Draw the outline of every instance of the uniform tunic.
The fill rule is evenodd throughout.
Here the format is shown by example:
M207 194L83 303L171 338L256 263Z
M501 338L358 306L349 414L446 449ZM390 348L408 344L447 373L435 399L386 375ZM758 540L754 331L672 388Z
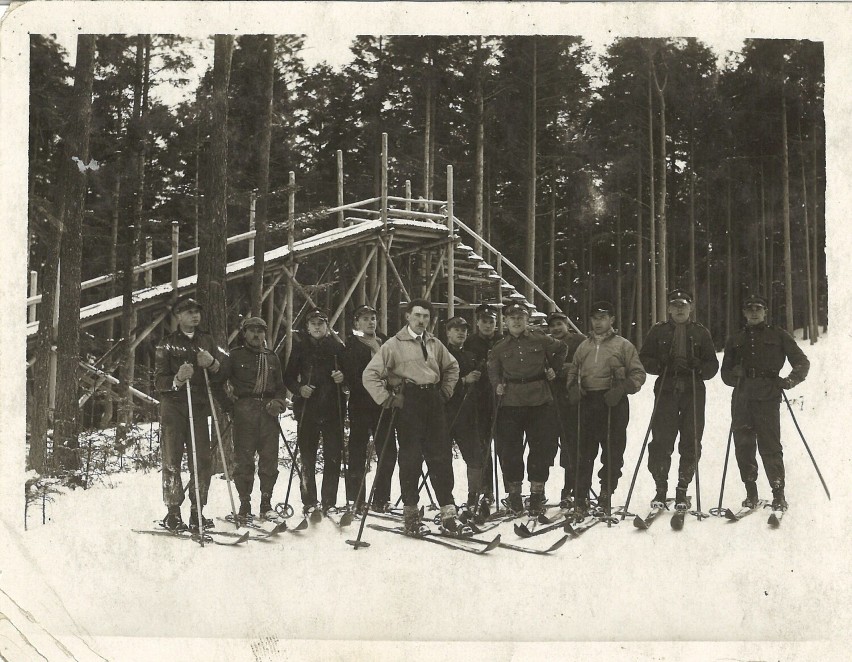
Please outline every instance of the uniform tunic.
M194 473L186 385L175 387L175 376L183 363L189 363L194 369L190 384L199 479L199 488L202 507L206 504L211 472L211 448L207 417L211 414L204 372L197 364L197 352L204 349L221 363L227 354L218 347L211 335L197 328L191 339L179 329L164 337L156 349L154 384L160 400L162 475L163 500L167 506L180 506L185 499L180 470L184 451L186 451L190 473L188 491L191 503L195 505ZM208 369L208 375L214 397L219 401L223 401L220 375Z
M249 499L253 489L255 466L254 455L258 454L258 472L261 495L271 497L278 475L279 428L277 418L266 412L266 405L274 399L282 408L286 406L286 388L283 382L280 360L274 352L265 348L256 349L246 345L234 349L222 366L221 379L230 383L235 400L234 407L234 443L235 465L233 473L234 483L242 500Z
M476 356L469 350L449 344L448 349L458 362L460 371L460 377L453 394L446 406L446 415L448 423L450 439L456 443L468 468L476 470L478 478L482 471L482 453L479 430L477 399L482 378L477 382L467 384L462 381L468 374L477 369L484 371L477 363ZM479 489L478 483L475 490Z
M726 385L735 387L732 396L732 423L737 462L743 482L754 482L759 474L755 452L759 451L769 483L774 488L785 488L785 474L780 436L780 420L781 382L779 372L788 360L792 368L787 386L794 386L806 378L810 364L804 353L790 334L777 327L763 323L756 325L748 325L727 339L721 370L721 376ZM745 375L740 379L732 373L737 365L741 365Z
M652 440L648 448L648 468L656 483L662 488L667 483L676 438L680 433L678 479L679 486L686 487L691 481L701 453L701 441L705 424L705 381L713 378L718 371L719 364L710 332L703 325L687 321L680 330L684 335L684 348L676 347L677 324L672 320L652 326L638 356L649 374L662 375L654 384L656 403L652 426ZM698 457L695 452L697 445Z
M582 333L569 333L562 340L567 346L566 360L553 383L553 388L557 401L558 414L560 419L559 434L561 442L560 464L565 470L565 484L562 496L566 497L573 492L576 474L578 447L578 406L570 404L567 397L567 370L578 348L586 338Z
M488 363L489 377L492 384L505 384L505 391L500 401L496 428L495 441L506 484L523 481L524 468L524 438L530 447L527 465L528 480L535 482L546 482L557 450L557 420L550 388L544 371L548 368L558 371L562 368L568 346L537 330L527 329L518 336L508 335L492 347Z

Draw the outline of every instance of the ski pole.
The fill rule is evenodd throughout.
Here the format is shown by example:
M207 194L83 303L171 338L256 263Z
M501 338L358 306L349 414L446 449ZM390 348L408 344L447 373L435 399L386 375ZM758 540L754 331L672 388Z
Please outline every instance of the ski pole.
M198 522L199 536L200 545L204 547L204 536L201 501L200 496L199 475L197 459L196 437L194 427L194 421L192 401L190 380L186 380L186 385L188 412L190 427L190 434L193 460L192 465L193 473L194 489L196 497L196 510Z
M342 401L341 384L336 384L337 405L340 424L341 459L342 469L344 477L344 486L345 488L349 473L348 460L346 456L347 448L344 444L345 430L345 424L342 405ZM334 355L334 365L335 371L339 371L337 355ZM349 504L348 494L345 490L346 494L346 503L347 509Z
M635 468L628 493L627 500L624 506L621 519L623 521L626 517L638 473L648 442L652 430L652 426L657 412L659 400L659 396L655 395L654 403L651 415L644 439L640 455ZM668 365L666 365L660 378L660 388L658 393L661 393L668 370ZM726 458L726 466L727 464L727 456Z
M303 398L304 402L302 411L300 414L297 426L297 446L298 448L300 438L303 434L303 421L307 411L309 398ZM299 472L300 484L300 494L304 499L304 490L306 489L304 472ZM313 370L313 365L310 365L307 372L306 387L311 385ZM313 468L315 472L315 465Z
M697 511L696 516L700 522L703 516L701 507L699 466L700 450L700 442L698 437L697 414L697 385L695 371L694 368L691 373L692 383L693 417L694 450L695 462L696 499L697 503Z
M393 405L395 394L390 395L390 402L389 406L392 410L388 426L385 437L379 457L379 466L383 466L383 461L391 436L393 430L396 417L396 409ZM368 547L369 543L361 540L369 511L369 507L364 511L357 536L355 540L346 540L346 543L351 545L356 550L360 547ZM377 486L377 481L374 479L368 501L372 502Z
M288 483L288 487L282 509L279 511L276 505L276 512L286 519L294 515L292 507L289 505L289 501L294 473L298 471L299 480L301 485L302 479L302 474L298 467L296 458L298 453L298 444L296 444L295 454L291 449L281 426L280 421L277 421L279 432L284 442L286 448L291 459L291 468Z
M607 477L607 525L609 529L612 525L611 508L612 491L611 488L611 466L612 462L611 447L611 419L612 407L607 407L607 428L606 443L607 469L606 473Z
M497 420L502 404L503 395L499 395L496 400L495 410L489 437L492 453L494 477L495 509L499 509L500 505L499 494L499 474L498 463L499 459L495 439Z
M580 506L579 486L580 468L581 431L582 429L581 423L582 419L582 394L577 404L577 434L575 460L575 475L573 493L575 514L577 513ZM578 385L580 378L578 374Z
M369 506L363 500L362 493L364 493L365 488L366 476L372 452L375 447L375 435L381 428L382 422L387 408L382 408L373 434L368 443L364 467L357 493L355 499L355 507L357 511L359 499L365 507L365 511ZM377 466L376 472L378 475L379 466Z
M809 446L795 416L792 408L784 390L781 391L788 409L790 413L796 428L803 442L825 491L829 500L831 499L829 491Z
M217 436L220 454L227 485L230 502L234 519L235 527L239 530L239 523L233 495L232 485L224 450L222 433L221 433L219 425L207 369L205 367L203 370L214 426Z
M731 444L733 435L734 422L733 419L733 411L732 413L728 436L726 452L720 489L718 507L715 509L710 511L712 515L723 516L725 512L722 507L723 496L727 471ZM737 397L737 393L741 383L742 377L738 377L737 382L734 388L732 399Z

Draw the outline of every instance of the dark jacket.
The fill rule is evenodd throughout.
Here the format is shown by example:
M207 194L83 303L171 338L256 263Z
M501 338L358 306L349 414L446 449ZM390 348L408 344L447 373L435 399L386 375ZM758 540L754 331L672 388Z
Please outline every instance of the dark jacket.
M298 417L305 402L300 393L301 386L308 385L316 387L313 393L307 401L309 409L333 416L338 417L337 386L332 379L331 374L337 364L339 370L340 357L344 347L329 334L318 341L305 332L294 334L294 341L290 357L284 372L284 384L294 396L293 402L294 410Z
M742 397L755 400L780 400L781 396L779 373L788 359L793 370L788 377L793 387L807 377L810 365L809 361L792 336L783 329L763 323L755 326L747 326L732 335L726 342L721 370L722 380L729 386L737 386L738 377L732 373L736 365L742 365L746 375L740 381Z
M485 338L475 332L465 341L465 349L473 353L478 363L487 365L490 351L495 344L503 339L503 335L496 331L491 338ZM478 385L476 395L478 399L482 421L494 409L495 403L494 389L490 381L487 369L485 369Z
M235 399L259 396L265 399L278 400L283 407L286 403L286 389L284 385L280 361L277 355L271 350L263 348L259 350L246 346L241 346L234 349L223 363L221 374L222 380L230 383ZM265 372L262 376L261 369Z
M191 339L179 329L163 337L156 349L154 381L155 389L161 397L171 401L186 402L186 387L175 390L174 385L174 378L182 364L189 363L195 370L190 382L190 388L193 400L193 407L200 406L202 402L209 407L207 387L203 370L197 366L197 352L203 348L222 364L228 354L217 345L212 335L197 328ZM214 397L221 403L223 399L221 368L215 373L207 369Z
M447 343L447 348L459 364L459 380L456 384L452 397L447 403L448 411L455 413L458 409L470 389L477 388L481 388L482 376L478 382L468 385L462 381L465 376L478 368L485 374L484 366L478 362L475 354L466 348L466 346L460 348ZM473 399L473 394L469 399Z
M564 339L559 340L567 346L566 358L561 367L557 372L557 378L552 382L554 391L557 395L567 397L567 368L573 359L575 352L587 337L581 333L569 332Z
M364 387L362 380L363 372L373 355L371 348L354 335L349 335L346 340L346 345L340 356L340 365L345 377L344 381L349 391L349 404L350 410L358 408L375 408L377 405ZM386 341L387 337L377 332L376 337L381 345Z
M710 380L715 376L719 368L719 364L712 338L708 329L697 322L686 322L686 366L676 366L674 359L674 337L677 324L671 320L655 324L648 334L639 353L639 358L647 373L660 375L665 371L666 375L665 380L656 380L654 387L655 392L661 390L672 390L678 382L691 386L692 373L688 365L694 358L700 361L700 380ZM696 384L699 389L703 387L703 381Z

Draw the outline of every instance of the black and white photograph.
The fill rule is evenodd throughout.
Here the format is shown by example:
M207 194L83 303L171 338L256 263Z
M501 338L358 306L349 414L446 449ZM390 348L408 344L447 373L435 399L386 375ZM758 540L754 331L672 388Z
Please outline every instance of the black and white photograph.
M4 320L0 326L3 403L0 469L0 660L435 660L731 660L845 660L850 605L848 511L852 473L849 443L849 234L851 9L842 3L167 2L30 0L7 8L0 24L0 162Z

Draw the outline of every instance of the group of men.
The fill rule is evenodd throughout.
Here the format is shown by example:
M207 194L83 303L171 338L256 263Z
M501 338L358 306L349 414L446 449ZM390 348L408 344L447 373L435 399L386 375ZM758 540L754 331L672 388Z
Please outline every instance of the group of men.
M171 529L183 527L180 509L184 496L179 469L184 450L199 478L198 498L190 481L190 527L198 526L197 498L204 507L210 479L211 454L207 420L214 398L233 416L235 460L234 480L240 499L240 517L250 517L256 453L260 483L260 514L272 517L271 495L278 475L279 419L292 392L301 465L301 497L305 512L335 509L343 457L346 500L357 510L389 511L392 475L398 464L404 527L409 534L419 532L419 491L428 480L438 501L443 529L461 532L468 514L488 514L494 504L493 442L507 495L503 504L508 514L541 513L545 506L545 486L559 449L564 478L560 505L583 517L592 511L592 473L599 452L601 464L596 502L597 512L608 512L622 472L630 412L628 396L639 391L649 372L657 377L647 466L657 486L652 506L665 505L674 443L680 437L675 509L687 509L687 491L700 460L705 408L705 383L720 369L709 331L693 319L692 296L679 288L668 296L668 319L652 327L640 350L615 331L615 308L605 300L591 305L588 337L571 330L565 314L551 313L546 331L530 324L529 307L515 302L502 306L505 334L496 329L497 307L485 303L476 308L474 329L462 315L446 320L446 345L430 331L436 321L430 301L416 298L405 305L405 325L389 339L378 333L376 309L362 305L354 311L352 334L343 342L331 332L325 311L310 309L284 369L275 353L266 347L266 322L253 316L241 322L242 345L227 353L199 328L202 307L191 297L183 297L172 307L179 327L157 347L156 385L161 401L163 493L168 512L162 524ZM773 494L773 508L786 509L779 409L782 391L804 380L810 363L789 333L766 323L767 300L751 295L743 304L746 326L727 340L721 370L723 382L732 387L732 430L747 506L758 505L756 452L760 453ZM458 509L454 500L453 446L455 442L466 465L467 500ZM369 500L364 483L371 438L378 461ZM322 438L323 480L319 496L314 477ZM349 420L348 452L344 453L344 418ZM526 505L521 494L525 473L530 486ZM778 376L786 360L793 366L789 377Z

